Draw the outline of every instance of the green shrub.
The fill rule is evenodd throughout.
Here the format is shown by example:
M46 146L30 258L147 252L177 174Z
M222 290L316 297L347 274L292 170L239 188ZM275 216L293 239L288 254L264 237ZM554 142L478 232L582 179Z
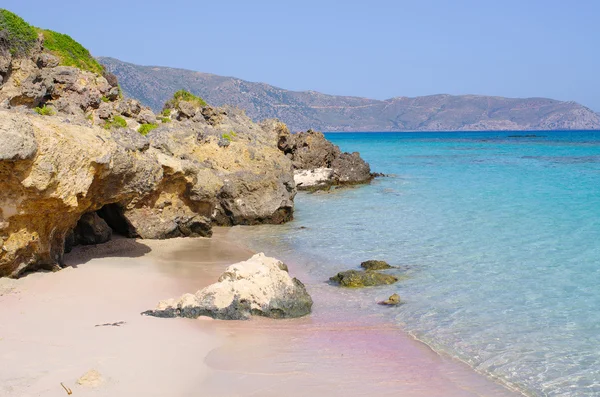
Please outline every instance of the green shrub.
M110 99L108 97L104 96L102 96L101 99L103 102L110 102Z
M171 119L167 117L159 117L159 120L163 123L167 123L171 121Z
M145 136L146 135L151 131L157 128L158 126L158 124L154 123L146 123L148 124L143 124L139 127L138 132L143 135Z
M171 115L171 109L169 108L165 108L164 110L163 108L162 114L163 116L168 117Z
M103 66L98 63L91 55L87 49L70 37L70 36L49 30L41 30L44 37L44 48L56 56L60 59L60 64L66 66L73 66L80 69L96 73L102 75L104 71Z
M237 137L237 133L236 135L235 131L231 130L229 133L225 134L222 135L222 138L228 140L226 141L232 142L233 138Z
M50 116L55 114L54 110L51 108L47 107L44 105L41 107L36 107L35 106L34 111L40 115L46 116Z
M37 40L37 30L15 14L5 9L0 9L0 31L6 32L6 38L9 50L12 55L26 55L34 46Z
M190 102L200 107L204 107L208 105L202 98L195 95L185 90L178 90L173 96L170 100L166 102L165 107L164 105L163 113L168 110L170 115L170 109L178 108L180 102L184 101L186 102Z
M127 127L127 123L125 119L123 117L119 116L114 116L112 119L105 122L104 127L105 129L118 128L125 128Z

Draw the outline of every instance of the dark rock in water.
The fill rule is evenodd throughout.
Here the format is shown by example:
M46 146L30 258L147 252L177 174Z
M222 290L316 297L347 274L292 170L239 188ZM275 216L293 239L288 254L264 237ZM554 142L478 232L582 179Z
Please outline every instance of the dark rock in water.
M350 271L340 272L335 276L330 278L330 281L338 284L343 287L354 288L359 288L371 286L376 286L393 284L397 282L398 278L394 276L373 271L366 271L348 270Z
M380 302L378 303L382 305L394 306L399 305L402 303L399 295L395 293L396 294L391 295L387 300Z
M392 268L387 262L378 260L369 260L361 263L361 267L365 269L366 270L380 270Z
M295 178L298 189L303 190L318 188L325 189L332 185L350 185L370 182L374 177L371 173L369 164L364 161L357 152L353 153L342 153L339 147L328 141L322 133L311 130L295 134L291 134L285 125L269 126L278 133L278 146L292 161L295 172Z
M82 216L78 222L74 230L75 239L76 243L83 245L88 245L101 244L109 241L112 236L112 230L105 221L94 212L92 213L87 213Z
M305 316L311 312L313 302L304 285L298 280L289 276L287 266L282 262L259 253L248 260L229 266L220 277L218 282L207 287L194 294L186 294L178 299L171 299L160 302L155 310L149 310L141 314L151 316L168 318L179 317L196 318L200 316L208 316L216 319L231 320L249 319L251 315L256 315L273 318L292 318Z

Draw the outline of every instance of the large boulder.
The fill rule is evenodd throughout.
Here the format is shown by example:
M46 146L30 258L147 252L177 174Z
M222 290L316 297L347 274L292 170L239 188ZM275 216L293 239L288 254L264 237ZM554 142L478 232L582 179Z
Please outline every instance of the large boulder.
M313 302L304 285L298 279L290 277L287 267L280 261L274 258L267 257L262 253L258 253L246 261L229 266L216 283L209 286L193 294L186 294L177 299L171 299L159 302L156 309L147 311L141 314L159 317L179 317L196 318L200 316L206 316L218 319L231 320L248 319L251 315L255 315L273 318L291 318L304 316L310 313Z
M333 185L350 185L370 182L375 175L371 173L369 164L364 161L358 153L342 153L339 147L328 141L322 133L310 130L292 135L285 126L272 121L267 121L262 124L263 128L273 130L278 136L278 148L292 160L295 181L298 189L303 190L319 188L327 188Z
M99 217L97 213L93 212L91 213L87 213L82 216L78 222L75 229L74 228L75 239L79 244L86 245L90 245L101 244L109 241L112 236L112 230L108 225L105 220Z

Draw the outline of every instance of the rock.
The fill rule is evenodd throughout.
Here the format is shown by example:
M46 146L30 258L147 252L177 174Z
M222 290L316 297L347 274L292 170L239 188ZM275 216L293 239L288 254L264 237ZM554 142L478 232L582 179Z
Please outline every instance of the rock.
M179 104L178 108L180 116L180 118L193 118L199 110L199 107L198 107L191 103L186 101L181 101Z
M183 236L210 236L212 225L282 223L292 219L296 191L291 160L277 148L277 132L259 127L241 110L233 108L194 107L193 117L182 121L173 118L144 136L127 128L101 128L105 120L121 121L115 116L122 115L127 126L156 122L155 115L137 101L121 98L117 80L107 73L103 76L73 67L55 65L55 59L38 48L28 56L0 56L0 73L4 82L0 90L0 122L0 241L0 276L19 277L29 272L43 269L56 270L62 265L64 252L82 240L91 245L106 240L109 229L129 237L164 238ZM20 106L31 107L48 106L58 113L54 116L42 116L14 108ZM227 134L235 138L224 151L218 140ZM88 231L77 234L77 228L88 227Z
M294 178L299 190L321 188L327 188L332 185L350 185L370 182L375 177L371 174L369 164L364 161L358 153L342 153L338 147L327 140L323 134L312 130L296 134L290 134L289 130L275 121L268 121L261 124L263 129L270 130L278 135L278 148L292 160L294 170Z
M101 374L97 371L92 369L82 376L77 380L77 384L88 387L95 388L100 386L104 383L104 379Z
M400 296L398 294L394 293L394 294L390 296L387 300L380 302L379 303L379 304L384 305L394 306L402 304Z
M114 85L108 92L106 95L106 96L110 101L114 101L118 99L120 95L120 90L118 87L114 87Z
M113 115L114 114L113 107L108 103L104 103L104 102L99 105L97 112L97 116L101 119L105 120L110 119Z
M274 258L266 257L262 252L255 255L248 260L229 266L220 277L218 282L207 287L194 294L186 294L178 299L172 299L160 302L155 310L147 311L141 314L159 317L179 317L196 318L200 316L207 316L217 319L232 320L247 319L252 315L256 315L273 318L291 318L304 316L310 313L313 303L303 284L298 280L289 276L286 266L280 261Z
M118 89L118 85L119 85L117 76L116 75L105 70L104 69L103 76L111 87L116 88Z
M338 284L343 287L355 288L359 288L371 286L376 286L393 284L398 281L398 278L394 276L373 271L366 271L348 270L350 271L340 272L335 276L330 278L330 281Z
M315 168L317 169L305 170L294 170L294 178L297 188L301 190L306 188L321 187L326 187L331 185L334 175L334 170L331 168Z
M365 269L366 270L380 270L392 268L387 262L378 260L369 260L361 263L361 267Z
M111 137L111 132L98 127L90 127L63 122L57 117L45 117L8 111L0 111L0 126L8 126L9 133L0 133L0 139L7 136L11 141L0 146L0 229L0 237L5 240L4 250L0 255L0 276L19 277L27 272L43 269L54 270L62 263L66 236L75 226L83 214L97 210L106 204L123 201L128 202L137 197L143 197L152 192L163 178L162 168L154 155L144 152L130 152Z
M43 53L39 55L37 63L40 68L53 68L59 65L59 59L55 56L51 54L47 53Z
M156 116L152 111L147 109L143 109L139 114L136 119L140 124L152 124L156 123Z
M224 147L229 147L231 143L230 141L224 138L220 138L218 142L218 146L221 147L226 148Z
M115 108L116 111L124 116L129 117L134 117L138 115L142 110L140 103L136 100L130 99L126 99L118 102Z
M112 230L105 221L94 212L92 213L87 213L82 216L78 222L74 230L75 239L76 243L83 245L90 245L101 244L109 241L112 236Z
M38 148L37 142L35 138L32 124L28 120L14 116L7 115L4 117L0 118L0 162L7 161L30 160L36 155Z

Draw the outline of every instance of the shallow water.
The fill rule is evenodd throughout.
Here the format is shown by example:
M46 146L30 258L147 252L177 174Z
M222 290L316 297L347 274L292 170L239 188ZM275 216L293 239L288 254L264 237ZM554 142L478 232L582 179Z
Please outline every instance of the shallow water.
M250 246L301 264L312 279L324 281L339 270L353 268L366 259L385 259L410 277L394 286L367 290L344 296L349 301L334 303L341 308L353 300L375 302L397 291L406 303L399 308L382 314L436 350L464 361L478 371L531 395L542 396L581 396L600 395L600 220L600 132L535 132L542 137L515 138L516 133L485 133L433 133L329 134L328 138L347 151L359 151L375 171L394 175L378 179L369 186L339 190L326 194L298 194L296 220L284 226L261 226L244 231ZM366 304L365 311L380 310Z

